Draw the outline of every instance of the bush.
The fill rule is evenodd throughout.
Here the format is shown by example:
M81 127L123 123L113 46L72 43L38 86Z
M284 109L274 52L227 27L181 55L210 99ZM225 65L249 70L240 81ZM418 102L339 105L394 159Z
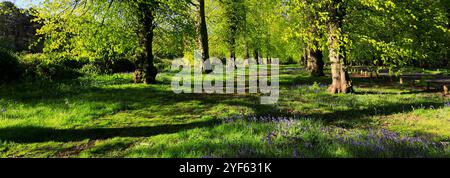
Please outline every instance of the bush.
M113 74L114 73L122 73L126 72L126 73L130 72L134 72L136 69L136 67L133 61L129 59L123 58L119 58L121 59L114 60L111 67L112 67Z
M96 74L108 74L112 73L112 70L109 69L103 65L98 63L92 62L83 66L80 71L83 73Z
M18 56L12 52L5 49L0 48L0 82L10 82L19 80L21 76L21 69Z
M11 51L16 51L14 44L14 41L13 41L9 39L0 37L0 48L4 50Z
M31 80L52 80L71 79L79 77L81 75L78 71L83 65L84 62L82 60L78 60L59 54L27 54L22 57L22 65L24 66L25 72L24 74L26 79Z
M5 80L12 81L20 79L22 77L27 80L31 81L40 80L48 80L52 81L55 80L72 79L77 78L83 74L81 73L102 74L107 74L123 72L132 72L136 69L134 63L128 59L119 59L109 60L99 59L91 62L89 58L74 57L63 53L50 53L28 54L21 54L20 58L12 52L2 49L0 52L0 57L1 81Z
M81 68L81 72L85 73L98 74L108 74L117 73L132 72L136 69L135 65L131 60L123 58L118 58L120 59L115 59L111 60L107 59L98 59L94 61L92 61L86 64Z

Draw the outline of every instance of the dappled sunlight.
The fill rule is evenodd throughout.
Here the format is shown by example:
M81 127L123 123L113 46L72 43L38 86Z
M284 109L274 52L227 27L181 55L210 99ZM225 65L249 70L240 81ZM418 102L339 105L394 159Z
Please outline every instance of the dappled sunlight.
M444 143L449 140L447 116L449 112L446 99L432 93L412 93L408 89L396 88L381 89L375 85L369 88L362 85L371 85L370 81L361 83L362 87L356 87L358 93L347 95L331 95L326 92L327 87L325 79L322 84L315 78L310 78L305 70L291 70L289 75L280 74L281 79L286 85L281 87L279 102L275 105L262 105L259 101L260 94L174 94L168 83L155 85L131 84L131 74L119 74L112 76L85 76L76 80L59 83L50 83L44 87L37 88L32 84L20 84L2 88L0 127L0 136L4 142L3 146L20 149L26 145L30 145L28 153L21 154L9 151L3 152L3 156L20 155L28 157L40 156L59 157L229 157L405 157L437 156L437 152L415 153L418 146L388 141L382 151L364 135L361 141L358 136L351 136L353 132L367 134L367 129L387 129L405 136L431 140L438 144ZM272 117L295 118L292 122L301 124L284 129L284 121L272 123L261 120L231 121L226 120L237 116L245 118L263 118ZM163 73L165 77L169 80L171 76ZM14 91L11 95L4 95L9 91ZM343 136L333 134L342 131Z

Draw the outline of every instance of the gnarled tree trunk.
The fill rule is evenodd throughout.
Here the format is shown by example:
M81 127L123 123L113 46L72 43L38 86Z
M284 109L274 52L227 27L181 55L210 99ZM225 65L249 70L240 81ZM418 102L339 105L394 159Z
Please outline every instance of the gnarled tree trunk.
M328 90L331 94L342 93L348 93L353 92L352 82L351 81L349 75L347 71L345 59L345 50L342 48L340 48L340 32L338 25L338 23L331 22L328 23L328 37L329 57L332 64L331 65L332 83Z
M331 2L330 7L329 5L330 18L327 23L329 56L331 63L332 83L328 90L331 94L342 93L349 93L353 92L352 82L347 71L346 57L345 52L345 45L342 40L342 31L343 23L345 16L345 12L346 8L342 0L336 0Z
M307 49L307 69L311 74L313 76L317 77L321 76L325 76L323 69L324 68L323 55L321 50L317 49L316 50L312 49Z

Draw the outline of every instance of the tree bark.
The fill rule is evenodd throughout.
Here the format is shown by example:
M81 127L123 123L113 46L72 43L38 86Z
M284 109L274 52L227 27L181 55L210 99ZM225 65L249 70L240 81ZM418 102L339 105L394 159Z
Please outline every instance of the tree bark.
M250 57L250 52L248 46L248 44L246 44L245 47L245 59L249 59Z
M340 40L342 40L342 31L343 23L345 16L345 6L343 0L334 0L330 5L328 9L330 13L330 17L327 23L329 56L331 63L332 83L328 90L331 94L342 93L349 93L353 92L352 82L347 71L346 55L345 54L346 51L344 42Z
M198 40L198 46L202 55L202 61L207 62L210 57L209 55L209 51L208 34L206 21L205 8L205 1L203 0L198 0L199 5L198 3L197 9L198 8L197 13L198 11L197 18L197 29L198 37L197 42ZM210 63L206 63L203 67L203 71L206 73L211 73L212 71Z
M315 49L307 49L307 68L311 75L315 77L325 76L323 69L324 68L323 55L322 51L318 49L314 50Z
M352 82L347 71L344 52L346 50L340 49L340 31L337 23L329 22L328 25L328 38L329 56L331 63L332 83L328 91L333 94L340 93L348 93L353 92Z
M234 64L235 69L237 69L236 58L235 43L236 45L235 33L232 33L231 37L232 35L232 38L230 40L230 61L234 63L233 66Z
M156 83L157 68L154 65L153 44L154 32L155 25L154 27L154 16L152 7L149 6L151 5L145 4L141 4L140 7L142 15L140 19L140 22L143 26L143 35L142 44L144 48L145 63L144 68L144 77L145 81L143 81L147 84L151 84Z
M307 50L305 48L304 54L301 56L300 61L301 65L307 68L308 68L307 58L308 54Z
M256 64L259 65L259 53L257 49L254 49L254 57L256 61Z

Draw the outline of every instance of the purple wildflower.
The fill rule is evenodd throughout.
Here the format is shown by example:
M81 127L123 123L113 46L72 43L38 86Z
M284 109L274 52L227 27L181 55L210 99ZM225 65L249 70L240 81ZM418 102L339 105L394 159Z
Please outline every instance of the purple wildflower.
M445 104L444 102L444 107L450 107L450 102L446 102Z
M293 153L293 157L296 158L300 157L299 156L298 151L297 149L294 149Z

